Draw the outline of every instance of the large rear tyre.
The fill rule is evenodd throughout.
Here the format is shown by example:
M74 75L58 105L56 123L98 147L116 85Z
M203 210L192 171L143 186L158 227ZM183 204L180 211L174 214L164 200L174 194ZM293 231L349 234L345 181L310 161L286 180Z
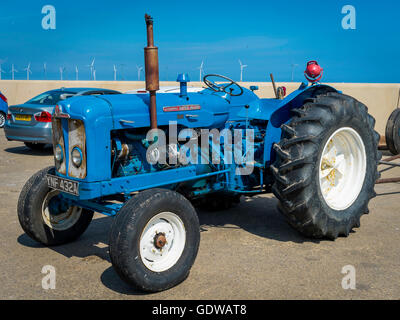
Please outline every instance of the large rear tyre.
M386 143L389 150L393 155L396 155L400 153L400 109L395 109L391 114L387 122L385 132Z
M49 188L47 184L46 174L54 174L54 167L49 167L39 171L28 180L21 191L18 202L18 218L21 226L27 235L36 241L47 246L51 246L65 244L73 241L79 237L88 227L93 217L93 211L91 211L74 206L70 206L63 200L58 191Z
M275 180L273 187L273 192L280 201L278 207L292 226L303 234L310 237L335 239L340 235L347 236L354 227L359 227L361 215L368 212L368 202L376 195L374 191L375 180L379 177L377 166L381 156L377 149L380 136L374 131L375 119L367 113L367 109L363 104L351 97L337 93L328 93L308 100L301 108L292 110L293 116L289 123L282 126L282 140L273 146L276 152L276 160L271 167Z
M200 239L199 221L195 210L189 201L180 194L170 190L162 189L151 189L141 192L129 200L122 208L113 222L110 237L110 256L113 266L122 280L144 291L155 292L171 288L186 279L197 255Z

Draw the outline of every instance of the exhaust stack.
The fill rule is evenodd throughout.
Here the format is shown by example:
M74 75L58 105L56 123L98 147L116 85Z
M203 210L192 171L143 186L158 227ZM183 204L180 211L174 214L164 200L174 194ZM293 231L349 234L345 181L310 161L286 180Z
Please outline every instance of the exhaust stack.
M147 47L144 48L145 62L145 73L146 89L150 94L150 115L151 129L157 129L157 121L156 98L156 91L159 90L159 73L158 52L158 48L154 46L153 25L153 18L149 15L145 14L145 18L147 30Z

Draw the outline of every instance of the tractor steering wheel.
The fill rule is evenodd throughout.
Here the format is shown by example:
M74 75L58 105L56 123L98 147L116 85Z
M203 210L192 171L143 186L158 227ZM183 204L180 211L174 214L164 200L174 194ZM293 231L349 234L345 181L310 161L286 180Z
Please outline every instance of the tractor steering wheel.
M243 94L243 88L233 80L227 77L221 75L215 74L208 74L204 76L203 81L206 85L208 87L214 91L217 92L223 92L231 96L239 96ZM229 81L229 83L227 84L216 84L215 82L216 80L213 81L208 79L210 77L217 77ZM232 88L229 89L229 93L226 89L232 86L236 86L240 91L240 92L235 94L233 93L234 89Z

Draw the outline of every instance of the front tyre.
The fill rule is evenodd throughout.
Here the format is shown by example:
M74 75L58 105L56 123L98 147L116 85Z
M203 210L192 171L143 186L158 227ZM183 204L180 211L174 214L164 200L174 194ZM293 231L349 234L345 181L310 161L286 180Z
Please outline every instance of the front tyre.
M280 201L279 208L293 227L308 237L336 239L339 235L347 236L354 227L359 227L361 215L368 212L368 203L375 195L374 189L375 181L379 177L377 166L381 156L377 149L379 136L374 130L375 120L368 114L367 109L363 104L351 97L337 93L328 93L306 101L305 105L298 109L292 110L293 116L289 123L282 126L282 140L274 146L277 155L276 160L271 168L276 180L272 190Z
M173 191L162 189L150 189L142 192L130 199L119 212L113 223L110 236L110 256L113 266L122 280L144 291L155 292L168 289L180 283L187 277L197 255L200 239L199 222L196 212L190 202L181 195Z
M62 198L59 192L48 187L47 183L46 174L54 174L54 167L49 167L39 171L28 180L21 191L18 202L18 218L21 226L27 235L36 241L47 246L51 246L65 244L73 241L79 237L88 227L93 217L93 211L91 211L74 206L69 206Z

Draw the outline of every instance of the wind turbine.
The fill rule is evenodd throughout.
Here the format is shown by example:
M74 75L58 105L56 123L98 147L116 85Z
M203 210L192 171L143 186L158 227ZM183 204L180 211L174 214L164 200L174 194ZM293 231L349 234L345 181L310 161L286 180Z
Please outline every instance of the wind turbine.
M243 72L244 68L245 68L249 65L243 65L240 59L237 61L239 61L240 67L240 82L244 81L243 80Z
M60 75L60 80L63 81L63 74L66 69L65 67L59 67Z
M11 72L12 76L12 80L14 80L14 76L15 72L17 72L19 71L15 69L14 64L12 64Z
M32 72L30 68L31 64L31 62L29 62L28 66L24 69L23 70L27 72L27 80L29 80L29 74L32 74Z
M96 81L96 70L94 66L93 67L93 80Z
M80 80L79 79L79 70L77 65L75 68L76 77L76 81Z
M143 67L141 66L136 65L137 70L138 74L138 81L140 81L140 76L141 72L143 69Z
M48 63L44 62L43 67L44 75L44 79L47 80L47 64Z
M294 72L295 68L299 65L297 64L291 64L292 69L291 78L292 83L294 80Z
M204 62L205 61L202 61L200 67L196 68L199 69L200 75L199 79L201 79L198 81L202 82L202 74L204 74L204 68L203 70Z
M1 59L0 62L0 81L2 78L2 73L6 73L5 72L2 68L2 65L5 61L6 63L7 58L5 59Z
M94 67L95 62L95 58L94 57L91 63L92 64L87 65L90 69L90 80L93 80L93 78L95 71L95 65Z
M117 81L117 69L115 64L113 65L114 77L114 81Z

